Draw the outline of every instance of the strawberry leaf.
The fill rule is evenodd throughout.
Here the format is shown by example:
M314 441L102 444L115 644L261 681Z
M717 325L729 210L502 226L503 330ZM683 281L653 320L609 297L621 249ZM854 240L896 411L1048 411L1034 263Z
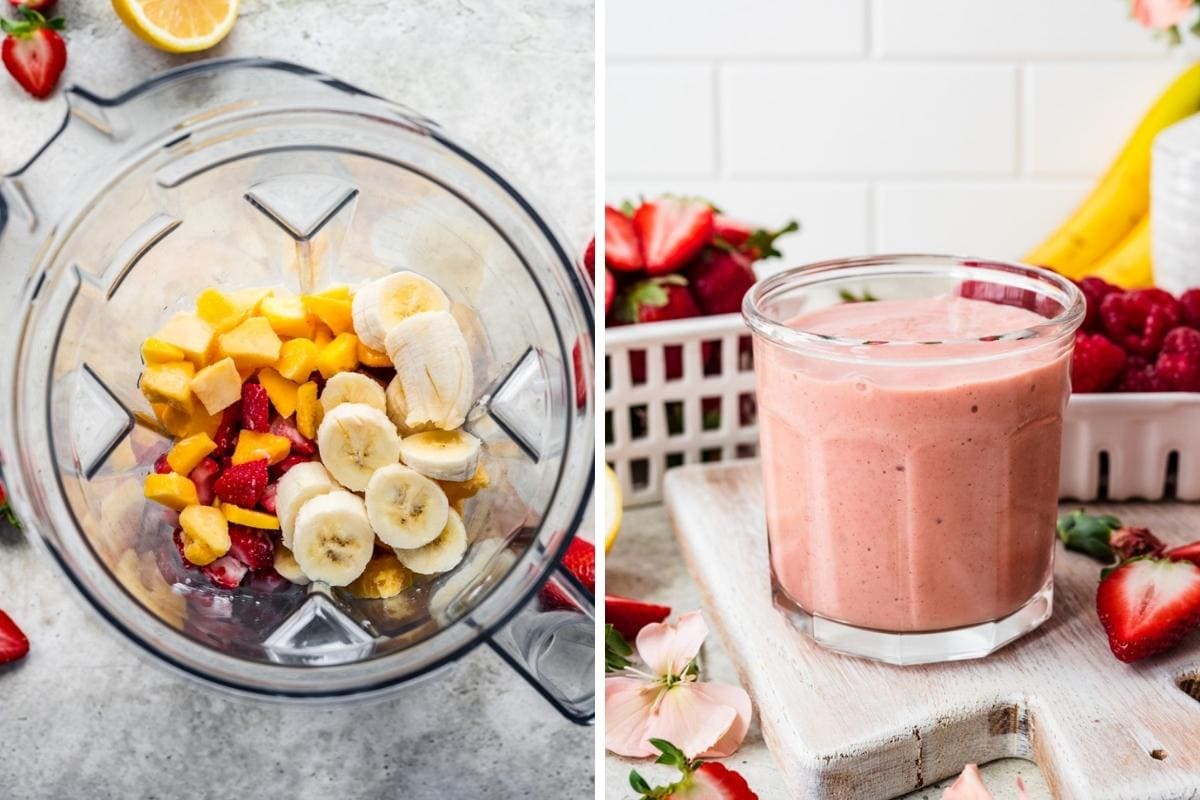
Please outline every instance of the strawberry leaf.
M1057 525L1057 532L1067 549L1083 553L1099 561L1112 562L1115 555L1110 543L1111 533L1122 526L1120 520L1110 515L1089 515L1081 508L1059 518Z
M781 252L775 247L776 240L786 234L799 231L801 226L797 220L791 220L784 226L774 231L767 229L757 229L752 232L740 249L744 252L753 252L758 260L763 260L782 256Z

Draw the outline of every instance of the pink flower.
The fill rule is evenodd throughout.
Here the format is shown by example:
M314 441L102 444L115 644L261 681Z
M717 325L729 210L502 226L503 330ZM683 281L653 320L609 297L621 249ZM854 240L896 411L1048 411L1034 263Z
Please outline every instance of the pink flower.
M975 764L968 764L959 777L951 786L944 790L942 800L993 800L992 795L983 783L978 768ZM1030 800L1022 781L1019 776L1017 780L1018 790L1018 800Z
M733 754L746 735L752 712L749 696L739 687L724 684L702 682L688 669L709 632L699 611L681 615L676 625L653 623L645 626L637 636L636 647L646 671L628 667L622 675L605 678L606 733L605 746L612 753L632 757L658 756L659 752L649 739L661 739L674 743L690 758L719 758Z
M1170 28L1180 23L1186 17L1193 7L1194 0L1131 0L1131 14L1143 27L1162 30Z

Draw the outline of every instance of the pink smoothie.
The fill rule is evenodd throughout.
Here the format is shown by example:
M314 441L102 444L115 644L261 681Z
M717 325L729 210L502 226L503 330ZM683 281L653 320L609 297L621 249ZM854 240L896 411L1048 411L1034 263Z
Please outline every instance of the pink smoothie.
M1051 578L1063 410L1069 393L1069 354L1046 338L949 344L871 344L852 348L859 361L832 359L755 338L755 356L771 561L777 583L799 606L816 615L861 627L897 632L942 630L1003 618L1026 603ZM1043 317L1021 308L959 297L941 297L842 304L803 314L788 324L795 329L856 340L925 342L988 337L1047 322Z

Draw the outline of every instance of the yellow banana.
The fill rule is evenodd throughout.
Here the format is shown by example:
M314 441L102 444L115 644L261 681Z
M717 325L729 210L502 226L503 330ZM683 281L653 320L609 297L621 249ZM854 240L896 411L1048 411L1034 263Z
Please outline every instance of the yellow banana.
M1095 276L1126 289L1149 286L1153 284L1151 252L1150 219L1148 213L1120 242L1111 252L1087 269L1087 274Z
M1048 266L1072 278L1081 276L1093 264L1119 244L1147 213L1149 205L1150 156L1153 139L1162 129L1200 110L1200 64L1195 64L1182 73L1163 93L1145 115L1117 158L1090 194L1061 227L1039 246L1027 254L1023 260L1029 263Z

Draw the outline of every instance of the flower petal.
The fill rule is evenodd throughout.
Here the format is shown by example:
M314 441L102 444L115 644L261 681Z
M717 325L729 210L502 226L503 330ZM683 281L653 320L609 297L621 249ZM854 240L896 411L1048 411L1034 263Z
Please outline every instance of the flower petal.
M651 731L653 713L656 700L663 688L658 684L637 678L621 677L607 677L605 681L605 748L616 754L631 757L643 757L657 755L659 751L649 743L649 739L655 736Z
M968 764L955 782L943 791L942 800L993 800L992 796L983 783L978 768L975 764Z
M636 645L639 656L651 671L658 675L679 675L697 655L708 633L708 629L699 610L681 615L674 626L668 623L652 623L644 626L637 636Z
M733 708L736 717L723 736L707 750L698 755L703 758L724 758L735 752L746 736L752 715L752 706L750 698L746 691L738 686L714 682L710 683L698 682L693 685L693 691L703 695L711 702Z
M712 701L705 692L696 691L696 682L679 683L666 691L659 705L658 712L651 718L648 728L648 738L664 739L675 744L690 758L694 758L707 751L720 741L736 720L738 714L733 707Z

